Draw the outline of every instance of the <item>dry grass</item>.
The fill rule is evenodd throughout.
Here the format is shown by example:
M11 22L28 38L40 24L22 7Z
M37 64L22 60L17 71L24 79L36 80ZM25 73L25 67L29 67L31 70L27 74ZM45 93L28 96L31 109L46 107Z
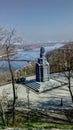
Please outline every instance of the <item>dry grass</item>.
M2 85L10 82L11 81L11 77L10 73L5 72L7 73L0 72L0 85Z

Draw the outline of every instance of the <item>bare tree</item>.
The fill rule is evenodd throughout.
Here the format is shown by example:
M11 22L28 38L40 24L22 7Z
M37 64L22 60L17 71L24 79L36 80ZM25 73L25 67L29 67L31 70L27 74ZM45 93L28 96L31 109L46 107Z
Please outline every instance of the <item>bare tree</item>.
M71 79L73 78L73 49L71 48L61 48L65 50L63 50L64 57L62 61L63 62L59 64L62 66L62 71L67 79L68 81L68 86L71 97L72 101L73 104L73 95L71 83Z
M11 31L11 33L10 31L8 35L7 33L7 37L5 41L5 44L4 44L7 57L9 69L11 74L11 78L13 90L13 113L12 111L13 115L13 120L12 124L14 125L15 117L15 103L16 99L15 94L15 84L14 77L11 65L10 60L10 52L12 51L13 47L12 41L13 43L12 39L14 34L14 30Z
M20 41L20 38L17 38L15 35L15 29L11 30L11 31L0 29L0 35L1 33L0 38L1 36L0 41L2 44L2 45L6 58L7 62L8 60L8 65L11 76L12 87L13 89L13 112L12 110L13 118L12 123L14 126L15 118L15 105L16 101L15 88L15 81L13 72L11 63L10 59L11 53L15 53L15 51L14 47L15 43Z
M73 103L73 89L71 85L71 81L73 77L73 43L69 43L71 44L65 45L65 46L58 49L56 49L52 52L51 50L51 52L47 54L48 61L49 61L51 66L50 69L51 67L51 72L53 73L57 73L56 72L60 74L60 73L63 74L63 75L66 79L68 82L68 86L72 101Z

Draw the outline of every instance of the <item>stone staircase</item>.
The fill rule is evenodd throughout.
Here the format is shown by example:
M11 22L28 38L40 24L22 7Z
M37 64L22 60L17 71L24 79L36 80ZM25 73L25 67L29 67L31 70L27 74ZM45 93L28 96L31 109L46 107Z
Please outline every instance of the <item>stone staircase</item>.
M40 83L39 85L35 80L29 80L31 81L26 81L25 85L29 87L37 92L39 92L40 87Z

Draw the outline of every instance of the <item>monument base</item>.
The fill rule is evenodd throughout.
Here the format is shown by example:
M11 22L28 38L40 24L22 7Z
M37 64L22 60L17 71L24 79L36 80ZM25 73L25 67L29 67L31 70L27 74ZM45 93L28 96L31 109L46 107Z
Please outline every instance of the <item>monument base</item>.
M67 84L67 83L60 81L59 81L52 79L48 80L50 81L42 82L38 82L34 79L30 79L32 80L26 80L25 85L31 89L32 89L37 92L42 92L50 90L55 88L60 87Z

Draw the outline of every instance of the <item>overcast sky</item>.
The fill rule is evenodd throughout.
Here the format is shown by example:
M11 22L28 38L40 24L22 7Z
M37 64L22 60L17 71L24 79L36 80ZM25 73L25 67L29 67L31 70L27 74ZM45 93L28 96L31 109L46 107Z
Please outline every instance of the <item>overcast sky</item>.
M41 41L39 42L56 41L69 40L73 40L73 0L0 0L0 26L3 26L9 28L15 28L19 34L23 37L25 41L34 42Z

